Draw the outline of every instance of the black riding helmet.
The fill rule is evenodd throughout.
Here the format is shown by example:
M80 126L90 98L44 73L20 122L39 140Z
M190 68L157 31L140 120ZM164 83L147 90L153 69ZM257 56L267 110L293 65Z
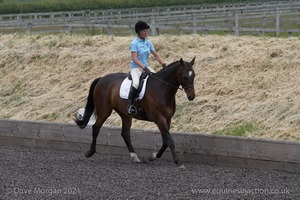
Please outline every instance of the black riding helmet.
M135 32L137 33L145 29L149 29L150 27L146 22L142 21L138 21L135 25Z

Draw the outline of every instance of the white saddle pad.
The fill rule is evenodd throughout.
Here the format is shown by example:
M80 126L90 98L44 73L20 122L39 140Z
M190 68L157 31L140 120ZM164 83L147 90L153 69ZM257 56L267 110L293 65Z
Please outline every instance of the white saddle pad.
M124 79L121 85L120 89L119 94L122 99L128 99L128 97L130 89L132 82L132 81L128 79L128 77ZM145 81L142 88L141 92L139 94L138 99L141 100L144 96L147 82L148 76L145 79Z

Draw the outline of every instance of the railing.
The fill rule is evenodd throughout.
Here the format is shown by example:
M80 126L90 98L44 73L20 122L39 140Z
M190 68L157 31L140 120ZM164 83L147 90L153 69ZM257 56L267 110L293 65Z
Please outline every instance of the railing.
M267 33L273 33L278 36L283 33L291 35L295 33L300 33L300 1L288 1L260 2L241 4L200 5L179 6L155 8L112 10L81 11L73 12L41 13L6 15L0 15L0 32L6 34L18 32L39 33L67 32L71 34L78 31L89 33L100 33L120 35L134 34L134 24L139 20L146 20L151 26L151 34L153 36L166 33L171 34L179 34L219 32L229 32L235 35L248 34L256 34L263 35Z

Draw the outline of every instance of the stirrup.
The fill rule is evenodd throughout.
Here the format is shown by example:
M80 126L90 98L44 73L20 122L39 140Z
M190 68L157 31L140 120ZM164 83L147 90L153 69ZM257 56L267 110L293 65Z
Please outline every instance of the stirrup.
M129 115L136 115L137 113L136 107L134 105L130 105L127 112L128 112Z

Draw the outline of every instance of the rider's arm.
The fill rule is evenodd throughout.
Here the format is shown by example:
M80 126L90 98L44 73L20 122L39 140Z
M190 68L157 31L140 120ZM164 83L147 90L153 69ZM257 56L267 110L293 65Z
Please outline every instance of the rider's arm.
M163 67L165 63L164 62L158 53L154 50L153 52L152 50L152 53L157 61L158 61Z
M144 67L146 66L142 66L144 65L138 60L137 56L137 52L131 52L132 61L142 69L146 68Z

